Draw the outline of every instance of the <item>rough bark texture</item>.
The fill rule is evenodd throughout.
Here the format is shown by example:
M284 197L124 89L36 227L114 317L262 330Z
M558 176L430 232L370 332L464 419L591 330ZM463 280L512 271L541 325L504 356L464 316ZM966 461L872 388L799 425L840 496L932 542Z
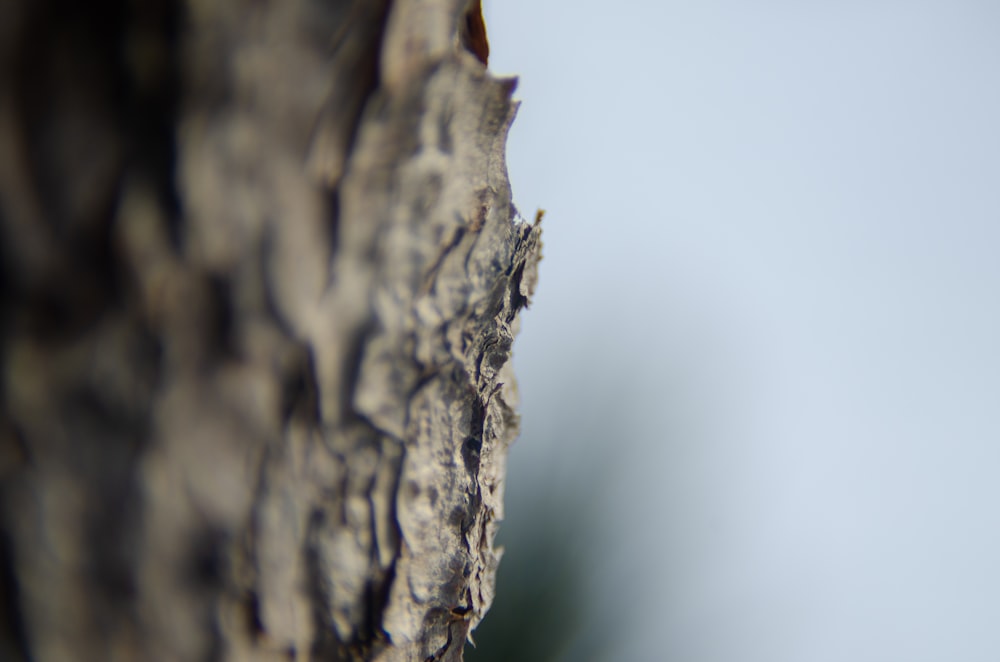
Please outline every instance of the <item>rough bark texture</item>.
M516 431L514 384L508 362L519 311L533 288L540 246L538 227L515 219L503 156L506 133L514 114L513 80L496 80L458 40L467 0L128 0L91 2L0 2L0 369L0 658L15 660L455 660L493 597L506 451Z

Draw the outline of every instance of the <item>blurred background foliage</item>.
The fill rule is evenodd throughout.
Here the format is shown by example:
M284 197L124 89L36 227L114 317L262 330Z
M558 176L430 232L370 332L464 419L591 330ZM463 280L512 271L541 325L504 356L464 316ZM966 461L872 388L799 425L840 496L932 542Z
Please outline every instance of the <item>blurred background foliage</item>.
M467 645L464 655L469 662L521 661L528 662L596 662L616 659L610 654L629 604L625 595L629 585L619 574L607 572L616 548L627 543L613 523L612 494L629 488L620 478L623 466L633 459L619 454L627 446L632 427L626 382L632 370L626 360L614 367L596 355L588 366L575 361L554 372L537 369L546 363L533 353L539 350L549 355L560 350L529 344L519 353L515 343L515 368L536 378L522 384L522 434L510 451L504 515L497 542L505 548L498 572L496 599L485 619L473 635L477 646ZM548 398L534 397L537 388L546 391Z
M500 538L507 546L499 571L497 597L487 617L473 635L477 646L466 646L466 660L473 662L497 662L514 660L545 661L582 659L568 654L573 651L582 635L587 599L584 589L585 563L574 540L574 529L581 525L565 516L570 510L546 506L527 515L528 519L506 526Z
M998 520L1000 441L1000 259L1000 130L999 41L1000 4L975 0L851 3L626 0L621 3L506 0L486 3L493 72L521 76L516 96L523 100L507 146L514 199L526 217L545 206L544 253L537 295L513 351L522 397L523 435L511 451L498 596L469 660L677 660L685 662L831 662L867 660L994 662L1000 659L1000 528Z

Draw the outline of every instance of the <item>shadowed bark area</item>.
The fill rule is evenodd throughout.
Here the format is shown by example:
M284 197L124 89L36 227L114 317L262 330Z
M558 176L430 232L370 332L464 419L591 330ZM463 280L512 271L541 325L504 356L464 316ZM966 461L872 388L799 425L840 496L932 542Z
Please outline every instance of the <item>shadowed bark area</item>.
M516 218L503 159L515 81L493 78L469 45L467 0L198 0L38 1L0 4L0 658L15 660L459 660L467 636L492 602L507 447L516 434L516 392L508 361L520 311L534 290L541 230Z

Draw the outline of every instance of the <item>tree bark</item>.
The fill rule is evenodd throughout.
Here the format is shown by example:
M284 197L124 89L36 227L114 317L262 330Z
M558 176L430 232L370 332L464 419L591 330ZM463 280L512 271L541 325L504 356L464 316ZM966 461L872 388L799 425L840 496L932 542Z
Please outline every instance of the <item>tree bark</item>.
M91 3L39 0L0 3L0 499L0 658L16 660L459 660L468 634L489 608L493 595L507 447L516 434L515 387L508 363L518 314L533 290L540 251L539 226L515 218L504 160L506 134L514 115L513 80L494 79L483 66L485 41L468 42L468 0L103 0Z

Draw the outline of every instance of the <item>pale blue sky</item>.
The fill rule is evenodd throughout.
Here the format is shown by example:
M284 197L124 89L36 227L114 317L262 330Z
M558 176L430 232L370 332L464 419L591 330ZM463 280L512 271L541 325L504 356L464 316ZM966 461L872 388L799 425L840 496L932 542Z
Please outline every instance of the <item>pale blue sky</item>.
M494 72L520 75L521 111L510 136L509 163L516 202L528 218L538 206L547 210L540 288L514 348L523 401L524 433L512 454L510 510L544 477L561 491L584 487L603 508L583 537L598 555L593 614L627 611L630 633L616 659L691 662L994 661L1000 659L1000 85L1000 4L992 2L698 2L495 0L486 4ZM608 484L592 483L593 466L610 467Z

